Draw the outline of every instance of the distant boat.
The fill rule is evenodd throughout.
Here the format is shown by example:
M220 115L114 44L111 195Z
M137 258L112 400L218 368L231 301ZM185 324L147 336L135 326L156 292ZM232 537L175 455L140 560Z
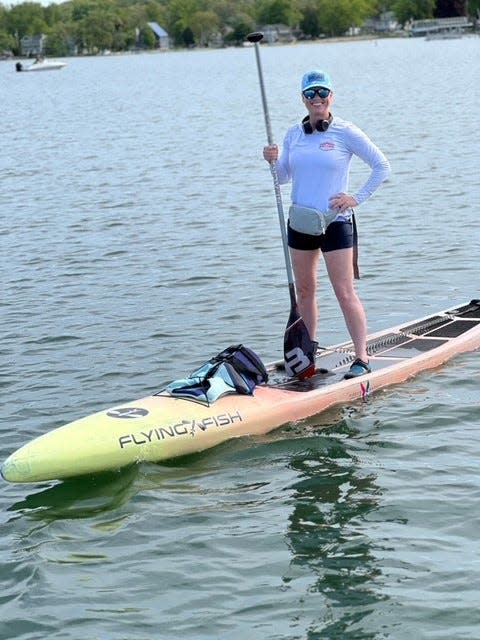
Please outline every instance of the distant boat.
M36 60L28 66L24 66L23 63L19 62L16 63L16 72L25 72L57 70L61 69L66 66L66 63L59 61L53 60L49 60L42 58Z

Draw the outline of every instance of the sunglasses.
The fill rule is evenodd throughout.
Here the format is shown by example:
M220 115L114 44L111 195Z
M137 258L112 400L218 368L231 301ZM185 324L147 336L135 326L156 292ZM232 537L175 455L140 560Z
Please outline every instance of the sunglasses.
M323 99L327 98L331 93L330 89L323 87L315 87L313 88L305 89L302 93L305 98L309 100L313 100L316 94Z

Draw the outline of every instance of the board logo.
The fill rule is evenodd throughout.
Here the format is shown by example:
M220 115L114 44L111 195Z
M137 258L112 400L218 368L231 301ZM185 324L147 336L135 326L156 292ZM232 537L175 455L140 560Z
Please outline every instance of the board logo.
M108 416L113 418L130 419L135 419L140 418L145 416L149 413L147 409L135 407L125 407L123 408L113 409L107 412Z
M300 347L296 347L285 353L285 367L286 371L289 376L293 376L305 370L310 366L311 362L308 357Z

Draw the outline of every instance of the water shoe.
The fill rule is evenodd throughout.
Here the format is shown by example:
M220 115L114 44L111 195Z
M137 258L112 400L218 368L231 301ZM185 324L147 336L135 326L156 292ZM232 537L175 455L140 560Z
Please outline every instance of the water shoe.
M360 376L364 375L371 372L371 368L370 368L368 363L363 361L359 358L356 358L350 367L349 371L344 375L344 379L349 379Z

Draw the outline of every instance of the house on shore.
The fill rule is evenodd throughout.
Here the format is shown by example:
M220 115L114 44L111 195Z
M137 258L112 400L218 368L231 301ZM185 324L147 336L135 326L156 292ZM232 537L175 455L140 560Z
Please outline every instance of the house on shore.
M280 44L291 43L296 40L295 36L292 30L289 26L282 24L267 24L262 26L261 31L264 35L264 39L266 43L273 44L277 43Z
M399 30L400 26L393 11L386 11L375 17L367 19L363 26L364 31L382 34L391 34Z
M157 43L157 48L162 50L166 50L170 48L169 37L168 33L156 22L148 22L148 25L153 32L155 36Z
M43 34L38 35L26 35L22 37L20 41L21 51L22 56L31 57L42 55L44 55L45 51L45 47L47 36Z

